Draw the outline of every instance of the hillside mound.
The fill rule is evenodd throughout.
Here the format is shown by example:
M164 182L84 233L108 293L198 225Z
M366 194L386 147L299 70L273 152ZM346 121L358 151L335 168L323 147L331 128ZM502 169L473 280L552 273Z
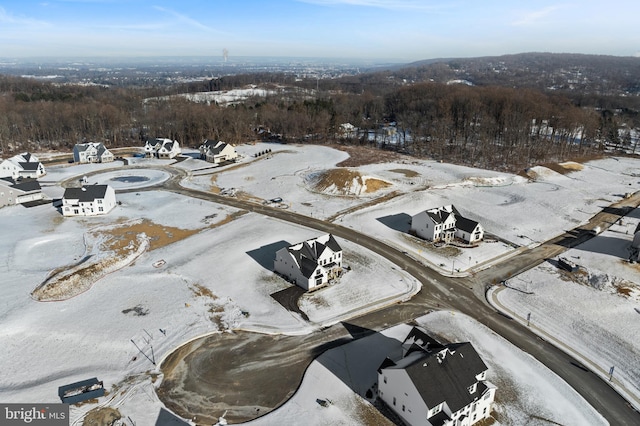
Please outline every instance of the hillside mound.
M525 170L526 175L531 179L535 181L544 181L562 179L563 175L549 168L542 166L534 166Z
M307 181L311 188L316 191L334 195L342 195L357 196L375 192L391 185L390 183L376 178L361 175L358 171L342 168L325 170L308 175Z

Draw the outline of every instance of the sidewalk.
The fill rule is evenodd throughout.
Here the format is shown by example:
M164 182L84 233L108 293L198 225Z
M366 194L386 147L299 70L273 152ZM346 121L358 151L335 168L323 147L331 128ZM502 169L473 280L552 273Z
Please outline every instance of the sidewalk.
M498 299L498 294L508 288L503 285L494 285L487 290L486 295L486 299L490 305L500 312L527 327L537 335L555 346L571 356L600 377L619 393L624 398L637 410L640 411L640 399L626 388L623 383L616 379L614 374L613 380L609 380L609 371L601 367L573 348L568 346L563 342L547 333L546 331L527 321L527 319L510 310L500 303Z

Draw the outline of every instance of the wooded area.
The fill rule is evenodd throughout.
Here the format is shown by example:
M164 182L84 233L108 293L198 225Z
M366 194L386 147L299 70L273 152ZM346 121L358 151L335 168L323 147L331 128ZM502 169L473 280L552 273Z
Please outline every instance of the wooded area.
M561 94L552 94L533 89L422 82L408 84L387 71L332 80L296 80L288 74L259 74L228 76L185 85L162 88L111 88L99 86L58 85L16 77L0 76L0 146L4 156L16 151L60 150L69 152L74 144L84 141L104 142L108 147L141 146L148 137L166 137L178 140L184 146L197 146L206 138L220 139L230 143L242 143L263 137L284 142L309 143L336 143L371 146L486 168L517 170L531 165L595 154L601 151L605 142L620 145L631 143L630 136L618 130L635 126L634 121L628 121L615 110L616 99L607 98L609 109L592 107L594 99L578 101ZM291 90L280 96L256 97L239 104L224 106L193 102L171 94L238 88L250 83L263 87L288 86ZM400 137L388 140L383 137L391 125ZM342 133L340 125L351 123L359 132ZM269 129L260 136L258 129Z

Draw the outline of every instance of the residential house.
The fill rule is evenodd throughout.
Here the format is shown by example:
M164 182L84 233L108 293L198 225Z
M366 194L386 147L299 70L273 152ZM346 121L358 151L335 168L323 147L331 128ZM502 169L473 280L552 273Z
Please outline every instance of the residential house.
M147 157L155 157L157 156L157 152L161 147L164 139L154 138L155 139L150 139L145 142L144 150L146 158Z
M179 144L177 141L165 138L156 138L147 140L144 147L145 155L148 157L154 157L162 159L171 159L181 154L181 149Z
M67 188L64 193L62 201L62 212L64 216L89 216L102 215L106 214L114 208L116 204L115 192L113 188L107 185L88 185L78 188Z
M223 162L235 160L238 156L234 146L221 141L217 141L206 139L199 148L201 159L217 164L223 163Z
M490 416L496 390L495 386L486 380L487 367L470 342L443 345L432 338L421 328L414 327L401 345L401 349L394 352L397 356L386 358L379 368L377 389L378 397L408 425L453 426L470 426Z
M484 231L482 226L477 222L462 216L456 208L452 205L449 205L424 211L412 216L411 224L411 231L421 238L436 242L451 242L457 237L466 243L471 244L482 240L484 236Z
M307 291L315 289L326 284L332 279L337 278L342 270L342 249L331 234L327 234L289 247L283 248L277 251L274 266L275 271Z
M5 177L10 177L14 179L23 178L38 178L46 174L44 166L38 159L37 157L27 152L25 152L5 160L0 163L0 178Z
M10 177L3 178L0 178L0 207L24 203L43 199L43 196L39 182L35 179L31 178L19 178L16 180Z
M89 142L75 145L73 150L74 162L79 163L105 163L114 161L114 155L101 143Z

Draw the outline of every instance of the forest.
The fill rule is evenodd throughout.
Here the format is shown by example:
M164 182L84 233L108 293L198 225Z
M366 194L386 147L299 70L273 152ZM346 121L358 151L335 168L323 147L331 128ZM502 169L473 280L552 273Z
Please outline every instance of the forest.
M417 81L407 81L408 70L400 72L386 71L328 80L298 79L286 74L272 73L227 76L168 87L119 87L63 85L10 76L0 76L0 148L4 157L18 151L60 150L70 152L74 144L85 141L104 142L108 147L141 146L148 137L166 137L177 140L185 147L196 147L205 139L217 139L236 144L264 138L281 143L301 143L365 145L477 167L515 171L531 165L597 155L607 146L623 147L632 145L631 129L638 128L636 107L624 97L593 93L548 92L535 87L510 87L487 83L483 85L451 84L425 77ZM286 87L282 94L251 98L241 103L223 105L192 102L175 94L242 88L249 84L265 88ZM391 127L400 137L398 142L390 143L382 136ZM344 123L352 124L359 131L346 133L341 130Z

